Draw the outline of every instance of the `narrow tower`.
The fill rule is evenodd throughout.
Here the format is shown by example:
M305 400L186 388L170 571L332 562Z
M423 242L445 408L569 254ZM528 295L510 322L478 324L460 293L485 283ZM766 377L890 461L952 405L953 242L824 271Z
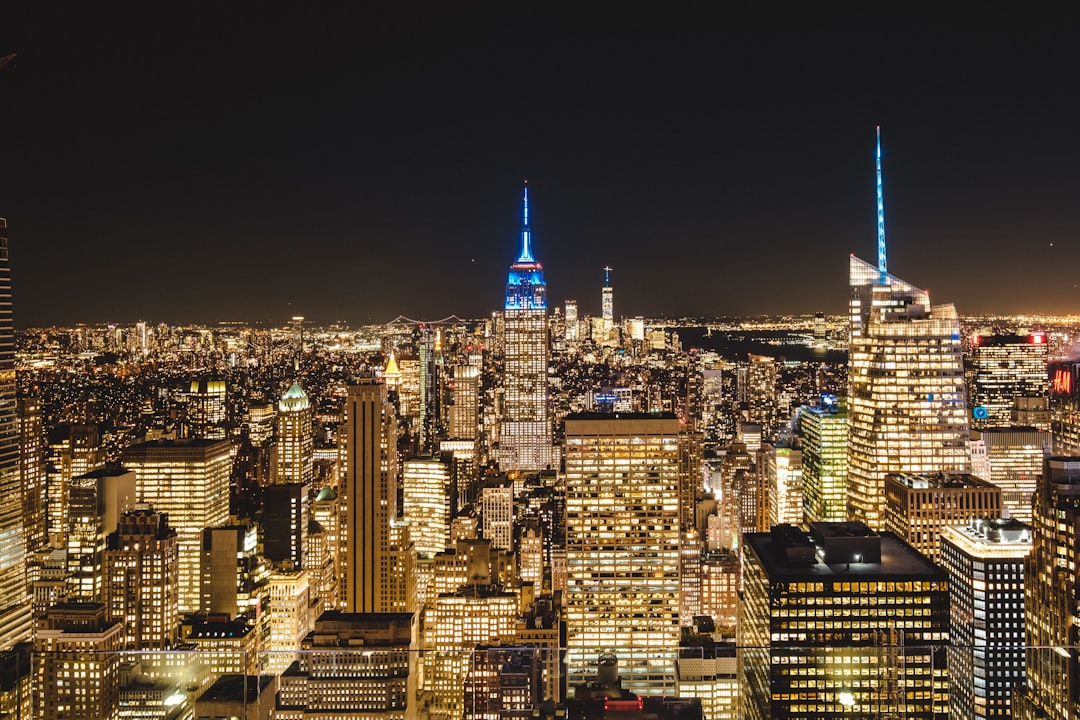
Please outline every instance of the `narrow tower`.
M534 471L546 468L551 462L552 433L547 404L548 347L546 289L542 266L533 256L529 220L527 183L523 201L523 224L521 232L521 251L516 262L511 265L507 280L504 320L504 368L503 381L504 403L499 442L499 464L502 471Z
M887 262L885 232L882 174L881 159L880 126L877 126L876 131L877 138L876 149L876 178L877 200L878 246L878 259L879 281L881 285L887 284Z
M603 269L605 273L605 283L602 292L602 314L603 326L605 333L610 332L614 326L613 305L613 291L610 281L610 272L614 269L606 265Z

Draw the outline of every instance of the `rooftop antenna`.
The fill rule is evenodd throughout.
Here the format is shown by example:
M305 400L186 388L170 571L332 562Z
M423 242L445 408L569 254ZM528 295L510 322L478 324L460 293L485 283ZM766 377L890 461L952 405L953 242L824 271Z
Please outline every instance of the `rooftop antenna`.
M531 232L529 227L528 194L527 180L525 180L524 194L523 199L523 224L521 234L521 242L522 244L521 253L518 259L518 263L530 263L535 262L531 252Z
M877 212L878 242L878 258L879 280L882 285L887 284L887 264L885 230L881 158L880 126L877 126L876 163Z

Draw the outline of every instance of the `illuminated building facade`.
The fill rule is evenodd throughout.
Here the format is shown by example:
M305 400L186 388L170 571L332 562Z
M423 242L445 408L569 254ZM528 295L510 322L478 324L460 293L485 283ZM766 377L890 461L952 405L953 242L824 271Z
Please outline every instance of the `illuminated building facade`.
M772 438L777 426L776 360L771 357L750 354L747 372L746 396L747 400L747 418L751 423L760 424L763 438Z
M511 550L513 546L514 522L514 494L513 483L506 477L488 481L481 489L481 509L483 538L491 541L493 547L505 550Z
M1050 378L1049 404L1051 416L1051 427L1055 454L1065 456L1080 455L1080 362L1056 362L1051 364L1049 372Z
M615 327L613 308L613 289L610 282L610 277L611 267L604 266L605 278L605 283L602 290L601 305L601 316L603 325L603 329L606 334L610 333Z
M1059 718L1063 720L1076 720L1080 715L1080 617L1080 538L1080 457L1053 456L1046 459L1033 506L1033 547L1025 562L1024 604L1027 648L1026 661L1026 686L1020 696L1014 700L1014 717L1032 720L1039 718Z
M176 529L179 555L179 612L184 613L196 612L200 607L200 592L202 552L201 543L203 529L225 525L229 518L229 480L231 465L229 442L203 439L155 440L130 446L123 452L123 465L135 472L137 501L150 504L156 511L168 514L170 524Z
M1012 417L1015 401L1020 398L1041 398L1046 396L1048 389L1047 360L1048 346L1046 333L1037 332L1023 335L974 335L971 342L974 371L971 402L972 418L971 425L976 428L1006 427L1014 424Z
M888 274L882 281L878 269L851 256L851 334L848 377L848 516L878 530L884 528L884 477L890 473L967 472L969 434L958 316L953 305L930 306L928 293Z
M11 296L11 283L6 220L0 217L0 649L10 648L20 641L29 639L31 627L31 610L26 587L26 543L24 533L22 482L20 478L20 436L17 422L15 352Z
M551 465L552 431L548 408L548 380L547 289L542 267L533 257L528 212L528 195L526 186L524 197L521 253L510 269L507 282L504 318L503 366L503 412L499 435L499 467L504 472L541 470Z
M737 720L742 717L739 713L739 682L737 656L735 646L727 644L717 645L709 635L685 635L680 644L675 693L679 698L699 698L704 716L710 720Z
M449 438L477 440L479 424L479 400L481 367L469 364L459 364L454 367L451 395L451 403L448 408Z
M23 503L24 532L27 554L31 553L45 546L47 541L46 491L45 440L40 399L33 397L18 398L18 419L20 450L20 473Z
M943 571L891 533L877 534L861 523L812 523L810 536L793 526L776 526L769 532L744 535L745 586L738 631L742 719L802 717L809 718L896 717L942 720L948 717L949 687L945 647L949 638L949 596L947 575Z
M275 445L275 482L280 484L297 483L310 486L314 479L314 454L313 413L308 396L298 384L293 384L287 392L282 395L278 404Z
M329 610L316 619L314 631L305 638L299 658L280 677L273 717L277 720L306 720L361 717L373 720L402 720L413 716L409 688L415 680L415 653L412 644L413 615L405 613L354 614Z
M989 519L1000 517L1002 509L1002 494L1000 488L973 475L960 473L918 474L899 473L887 475L885 483L886 505L886 528L935 562L939 562L941 533L944 527L963 524L972 518Z
M227 402L226 381L210 378L201 380L193 380L189 387L187 411L188 436L194 438L218 440L227 438Z
M986 478L1002 490L1002 503L1012 517L1030 523L1032 518L1032 503L1038 480L1042 472L1044 459L1050 452L1052 444L1051 433L1034 427L989 428L973 433L985 444L989 471Z
M244 524L207 528L202 532L201 577L201 612L234 616L245 615L253 622L263 608L267 581L270 571L268 563L257 551L257 526L245 522Z
M799 426L803 456L803 492L804 514L807 522L843 522L847 516L847 416L846 399L824 394L818 406L803 408L800 414Z
M942 531L941 565L948 571L951 602L951 646L949 650L949 674L951 686L950 717L960 720L1012 717L1012 697L1015 690L1023 685L1025 676L1024 561L1032 549L1031 528L1020 521L999 519L973 520L962 526L947 526Z
M65 720L69 718L111 718L117 707L119 692L119 668L123 643L122 621L107 618L104 603L60 603L49 610L43 627L36 629L35 638L37 688L41 689L34 717L40 720Z
M766 477L770 525L783 524L799 524L803 522L803 476L802 451L788 447L778 447L771 444L765 444L762 451L763 467Z
M565 341L570 348L573 343L580 341L580 327L578 313L578 306L576 300L566 300L564 304Z
M269 628L269 642L261 648L265 651L265 671L278 676L295 661L302 641L309 631L308 618L310 601L309 588L309 573L305 570L278 570L271 571L268 578L266 595L269 599L269 606L261 609L266 612Z
M101 600L103 573L102 561L107 536L116 530L120 516L135 504L136 482L135 472L114 465L73 478L68 485L68 505L69 525L67 551L69 594L72 598L97 601Z
M566 468L567 646L567 679L572 685L588 679L601 653L618 653L627 689L640 694L664 694L673 691L679 632L680 589L679 520L679 420L672 414L573 414L566 417L565 464Z
M448 547L450 539L450 466L437 458L411 458L403 463L402 477L403 493L403 515L406 523L413 552L428 557L443 551Z
M178 641L179 616L178 603L178 548L176 531L168 525L168 518L148 505L139 505L120 516L116 531L108 536L103 560L104 574L103 598L107 617L123 621L123 647L128 650L171 649Z
M101 442L100 430L97 424L78 423L63 425L49 432L49 449L50 461L47 482L47 512L49 537L54 546L62 546L66 544L69 524L67 507L68 497L67 486L73 478L104 466L105 458Z
M339 450L344 478L339 494L341 521L338 530L340 546L339 603L344 612L375 613L404 609L404 597L398 597L399 584L392 576L398 567L397 548L391 535L391 522L396 515L397 429L395 409L388 400L386 386L373 379L350 387L345 402L343 429L339 436Z

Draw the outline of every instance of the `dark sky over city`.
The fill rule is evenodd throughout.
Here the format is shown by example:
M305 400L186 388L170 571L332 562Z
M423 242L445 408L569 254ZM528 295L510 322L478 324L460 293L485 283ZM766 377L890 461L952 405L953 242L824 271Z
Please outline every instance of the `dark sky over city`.
M299 313L318 323L484 316L501 305L507 266L516 257L522 180L529 180L535 254L545 267L552 306L575 297L583 313L598 314L604 265L612 265L616 315L811 313L845 308L848 254L876 259L874 127L882 125L889 270L968 314L988 312L1080 312L1080 163L1077 35L633 32L506 16L473 23L458 15L406 20L374 12L266 14L222 3L211 15L149 8L111 19L95 6L75 14L0 19L0 55L18 54L0 73L0 215L8 218L17 325L114 322L280 321Z

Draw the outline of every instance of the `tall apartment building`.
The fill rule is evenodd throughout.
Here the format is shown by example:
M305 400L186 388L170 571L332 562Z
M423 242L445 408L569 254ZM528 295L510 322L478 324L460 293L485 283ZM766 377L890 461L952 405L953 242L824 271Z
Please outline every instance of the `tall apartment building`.
M862 523L812 523L810 535L790 525L743 536L745 586L738 631L742 718L798 718L899 717L914 719L943 720L948 716L949 688L945 647L949 639L949 593L946 573L891 533L876 533Z
M916 474L901 473L887 475L885 483L886 505L886 527L936 563L940 558L942 529L947 526L963 524L972 518L989 519L1000 517L1002 509L1002 494L999 488L988 482L969 474L957 473Z
M196 612L200 607L200 595L202 551L201 542L203 529L224 526L229 520L229 478L231 467L229 442L224 440L187 439L183 440L154 440L130 446L123 452L123 465L135 472L137 501L152 505L156 511L168 514L170 524L176 529L179 560L179 612L184 613Z
M1024 684L1025 662L1024 562L1032 547L1031 527L1016 520L999 519L973 520L962 526L948 526L943 529L940 564L948 571L951 603L951 646L949 650L949 674L952 687L950 717L960 720L982 720L1012 716L1013 693Z
M568 683L576 684L591 676L600 654L617 653L627 689L640 694L664 694L673 691L679 629L680 590L679 521L679 420L672 414L570 414L565 420Z

